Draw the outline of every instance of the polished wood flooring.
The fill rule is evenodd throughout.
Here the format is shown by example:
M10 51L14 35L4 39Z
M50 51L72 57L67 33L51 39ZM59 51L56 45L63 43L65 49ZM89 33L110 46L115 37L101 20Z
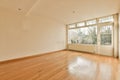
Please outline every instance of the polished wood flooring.
M0 64L0 80L120 80L120 64L119 60L116 59L111 57L107 57L90 54L83 53L71 51L63 51L59 52L56 52L54 53L41 56L30 58L22 60L11 62Z

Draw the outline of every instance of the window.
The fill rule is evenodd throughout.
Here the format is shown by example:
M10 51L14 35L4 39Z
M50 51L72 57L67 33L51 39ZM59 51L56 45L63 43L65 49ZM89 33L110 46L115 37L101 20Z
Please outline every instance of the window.
M77 40L78 36L78 29L70 29L68 32L68 41L69 45L71 43L77 43L78 38Z
M71 24L67 26L70 28L75 28L76 27L75 24Z
M112 39L113 32L112 34L113 30L112 28L113 26L114 20L113 16L107 16L109 17L98 18L90 20L88 20L80 22L70 25L69 24L68 35L68 44L96 44L100 46L101 45L112 45L112 41L113 37ZM97 39L100 39L100 42L97 42ZM110 22L111 23L106 23L106 22ZM96 30L99 29L101 30ZM101 36L96 36L99 35ZM98 31L100 32L97 32Z
M100 29L101 42L101 45L111 45L112 43L112 25L107 25L109 26L102 26Z
M72 43L75 44L73 43L82 44L96 44L97 42L97 26L89 26L91 27L86 27L77 29L73 29L69 30L68 36L69 35L68 37L69 41L68 43Z
M87 21L86 24L88 25L92 25L96 24L96 20L89 20L91 21Z
M77 23L77 27L80 27L85 26L85 22L79 22L81 23Z
M101 18L99 19L99 23L112 22L114 21L113 16L107 16L109 17Z
M78 40L80 44L96 44L97 42L97 29L96 28L98 27L94 26L89 26L91 27L86 27L78 29L78 32L79 40Z

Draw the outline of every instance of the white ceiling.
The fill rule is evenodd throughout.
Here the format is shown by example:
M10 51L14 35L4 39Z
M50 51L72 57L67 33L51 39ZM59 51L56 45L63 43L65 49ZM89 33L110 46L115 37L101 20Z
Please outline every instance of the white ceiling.
M2 7L6 9L8 9L14 11L18 11L18 9L21 9L21 12L25 14L26 13L30 10L28 9L32 9L31 8L37 0L0 0L0 7Z
M0 0L0 5L1 7L5 7L10 9L13 10L18 10L16 9L21 8L24 12L25 13L28 15L40 16L43 15L41 16L46 16L53 19L63 22L65 23L63 24L67 24L81 21L82 20L94 18L102 16L104 16L112 14L119 12L120 12L120 0Z

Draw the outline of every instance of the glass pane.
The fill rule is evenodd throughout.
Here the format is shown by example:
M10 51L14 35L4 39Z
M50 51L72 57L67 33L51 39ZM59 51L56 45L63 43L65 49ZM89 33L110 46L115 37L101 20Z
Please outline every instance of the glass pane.
M86 44L96 44L97 42L97 26L89 26L91 27L86 27L77 29L69 30L68 35L68 43L73 43Z
M96 44L97 42L97 26L90 26L92 27L87 27L79 29L79 34L78 35L80 36L79 41L79 43L84 44Z
M112 32L112 25L108 25L106 26L102 26L100 32L103 34L111 34Z
M113 16L108 16L110 17L101 18L99 19L99 23L109 22L113 22L114 21Z
M112 43L112 25L107 25L109 26L105 26L101 27L100 31L101 35L100 33L101 37L101 45L111 45Z
M112 41L112 35L110 34L101 34L101 45L111 45Z
M75 28L75 24L70 24L72 25L68 25L69 28Z
M76 43L77 43L78 37L78 29L72 29L68 30L68 43L70 44L73 43L71 44Z
M96 20L91 20L86 22L87 25L91 25L96 24Z
M82 23L77 23L77 27L85 26L85 22L80 22Z

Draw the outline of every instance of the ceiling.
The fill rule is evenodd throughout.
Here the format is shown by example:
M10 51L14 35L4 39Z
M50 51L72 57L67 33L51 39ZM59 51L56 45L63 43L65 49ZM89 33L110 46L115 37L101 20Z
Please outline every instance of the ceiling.
M31 8L37 0L0 0L0 7L5 8L3 9L8 9L12 11L20 11L24 14L26 14Z
M0 6L3 7L13 10L18 10L18 7L20 11L21 10L27 15L39 16L43 15L41 16L46 16L53 19L63 22L65 24L73 23L76 22L80 22L78 21L94 18L104 16L112 14L119 12L120 12L120 0L0 0Z

